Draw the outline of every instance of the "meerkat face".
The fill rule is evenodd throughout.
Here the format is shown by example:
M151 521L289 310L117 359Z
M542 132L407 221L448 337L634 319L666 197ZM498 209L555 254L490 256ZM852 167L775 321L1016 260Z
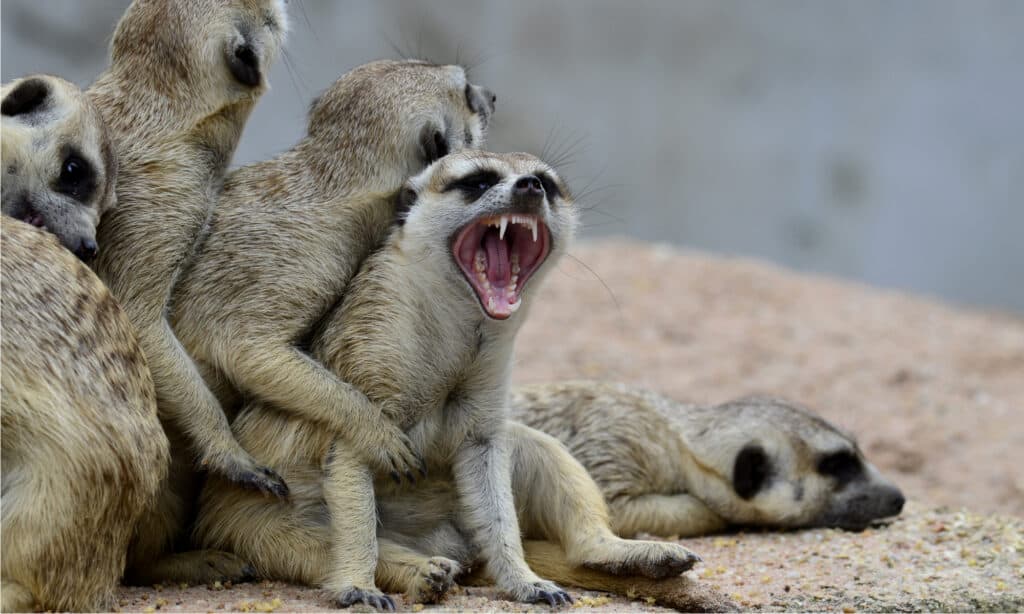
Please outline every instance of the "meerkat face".
M539 277L546 264L565 250L575 231L577 214L567 188L549 165L529 154L499 154L466 151L444 157L408 182L400 197L399 214L405 216L404 231L411 244L433 253L449 253L451 257L442 261L445 274L465 286L467 299L478 303L484 314L492 320L506 320L520 308L528 285Z
M2 213L51 232L70 250L87 262L97 254L96 229L101 213L113 203L116 171L116 158L104 124L98 112L75 85L53 76L31 76L11 82L0 90L2 110Z
M204 114L237 100L251 98L266 90L266 73L282 48L288 27L285 0L135 0L118 23L112 43L112 65L128 70L160 92L172 92L178 97L185 96L190 108Z
M904 498L900 490L886 479L865 458L854 440L817 415L787 402L756 398L737 401L708 410L719 414L711 428L717 429L714 447L701 451L701 461L709 464L722 477L709 490L711 494L705 503L733 524L775 526L794 528L819 526L861 530L874 520L897 515L902 510Z
M485 144L488 125L495 109L496 96L487 89L469 82L464 69L456 65L438 65L416 60L380 60L357 67L342 77L314 102L310 114L308 130L311 137L323 139L335 146L358 147L379 168L394 168L399 184L443 156L465 149L479 149ZM343 142L337 143L339 134L344 136Z

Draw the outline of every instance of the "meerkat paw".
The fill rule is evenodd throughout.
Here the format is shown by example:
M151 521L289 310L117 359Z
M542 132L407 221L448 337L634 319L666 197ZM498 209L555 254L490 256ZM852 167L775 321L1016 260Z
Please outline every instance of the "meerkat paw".
M622 539L613 544L608 544L601 555L592 559L584 559L582 566L620 576L641 576L653 579L661 579L679 575L703 560L699 555L676 543L633 540Z
M219 474L225 479L245 489L257 491L284 499L289 496L289 488L284 480L276 472L269 468L258 464L247 454L241 451L241 454L227 456L221 460L204 463L207 468Z
M401 484L404 479L410 484L415 484L418 474L421 478L426 476L427 471L426 464L422 457L413 451L411 441L403 431L394 425L382 425L378 434L379 440L378 444L369 450L368 460L371 466L381 475L389 475L397 483Z
M429 604L438 603L455 584L455 579L461 572L461 567L456 561L443 557L432 557L421 567L419 573L418 584L411 590L407 596L411 603L420 603Z
M376 588L365 588L351 587L338 592L333 600L336 606L342 608L346 608L358 604L365 604L379 611L384 611L393 612L397 610L393 598Z
M554 583L549 581L541 580L524 584L507 591L515 600L528 603L540 603L545 602L553 608L571 605L574 601L569 593Z

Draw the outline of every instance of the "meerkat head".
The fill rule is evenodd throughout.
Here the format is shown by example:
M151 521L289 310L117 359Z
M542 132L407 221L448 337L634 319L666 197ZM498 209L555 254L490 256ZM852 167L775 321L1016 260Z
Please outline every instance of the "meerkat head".
M407 182L399 197L398 216L404 222L402 244L422 253L421 261L441 262L444 276L465 287L466 300L475 302L491 320L507 320L519 309L525 297L528 284L538 284L548 262L552 262L565 251L574 234L578 215L567 188L553 169L538 158L524 153L499 154L476 151L464 151L444 157ZM450 259L427 258L428 254L449 253Z
M495 109L496 96L487 89L469 82L465 70L458 65L438 65L416 60L380 60L357 67L340 78L312 104L309 118L308 133L311 140L318 144L328 158L327 164L336 161L339 151L345 152L349 164L357 163L357 156L367 168L365 173L348 171L347 175L372 176L382 191L396 190L408 178L445 155L465 149L479 149L484 145L489 122Z
M135 0L118 23L112 41L112 69L122 71L126 78L143 81L144 85L174 101L180 101L190 112L204 115L240 100L253 100L267 88L266 74L282 48L288 26L284 0Z
M865 459L855 440L812 412L788 402L762 398L747 398L704 410L707 418L701 427L716 434L713 438L696 436L688 438L701 464L711 469L706 484L708 494L705 503L729 522L740 525L757 525L796 528L821 526L860 530L874 520L899 514L904 504L904 494Z
M51 232L71 251L87 262L97 254L96 229L100 216L113 202L117 167L115 153L100 114L75 85L57 77L38 75L16 80L0 88L0 105L2 112L2 213Z

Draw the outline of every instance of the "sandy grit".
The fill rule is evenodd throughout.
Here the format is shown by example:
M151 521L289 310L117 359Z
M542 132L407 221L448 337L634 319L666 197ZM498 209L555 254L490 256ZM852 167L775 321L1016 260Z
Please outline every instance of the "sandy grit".
M520 383L586 377L645 385L677 398L709 404L752 393L780 395L804 402L856 435L870 459L902 486L911 501L902 517L890 525L855 534L830 530L722 535L684 541L706 560L689 575L721 591L742 607L759 610L904 611L929 610L1024 611L1024 339L1024 318L953 308L911 296L790 272L756 261L722 258L637 242L608 240L580 245L553 273L519 339L515 377ZM118 606L124 611L315 611L332 609L322 591L273 582L232 586L124 588ZM548 608L501 601L492 588L459 589L437 610L542 611ZM579 611L658 610L638 596L636 600L575 591ZM422 607L398 601L407 610Z

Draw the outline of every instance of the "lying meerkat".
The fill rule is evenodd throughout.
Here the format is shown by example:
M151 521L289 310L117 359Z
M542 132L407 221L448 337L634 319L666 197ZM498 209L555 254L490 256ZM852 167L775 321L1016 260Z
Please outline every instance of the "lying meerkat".
M283 0L134 0L118 23L111 44L111 66L85 93L100 110L111 132L120 165L116 206L102 216L98 229L99 256L94 267L134 324L153 377L160 415L172 444L173 459L169 482L153 515L147 518L129 557L128 581L146 584L164 579L193 582L245 577L245 565L235 557L202 554L161 558L178 538L194 500L194 463L244 486L281 494L288 492L279 477L253 461L232 437L227 419L168 324L167 313L172 288L192 253L252 107L267 88L265 73L278 54L287 25Z
M860 530L874 520L899 514L904 504L904 495L865 458L854 438L813 413L791 402L766 398L746 398L711 407L681 404L655 393L622 385L597 382L572 382L524 386L514 390L509 401L513 417L562 441L598 483L610 508L613 527L620 536L642 533L679 537L696 536L718 531L730 525L788 528L835 527Z
M63 245L84 261L90 261L97 253L96 228L100 215L113 204L117 162L105 124L95 107L86 99L78 87L60 78L47 75L34 75L13 81L0 88L2 120L2 153L3 179L2 213L54 233Z
M341 302L312 341L312 355L382 408L384 418L400 426L429 467L427 477L415 485L397 483L370 467L334 433L266 403L246 405L233 424L238 440L257 458L278 469L292 485L291 500L270 502L212 479L204 489L196 534L206 546L233 550L252 562L263 576L326 587L342 607L361 601L386 610L395 604L376 587L405 592L412 601L439 601L462 570L479 561L501 589L518 601L564 604L571 600L566 591L534 574L525 562L517 512L523 515L527 535L558 539L568 555L560 553L558 573L572 580L577 564L608 572L641 574L656 578L679 574L699 559L677 544L624 541L611 533L601 495L582 467L553 438L506 421L505 399L514 339L538 283L572 238L578 216L566 189L550 166L530 155L463 151L443 158L409 181L398 202L402 222L364 263ZM542 551L541 564L558 556Z
M141 514L154 502L168 466L168 442L158 419L153 385L132 326L105 286L50 235L22 222L3 217L0 245L0 309L2 313L0 385L2 468L2 584L0 610L22 612L36 610L104 611L112 609L114 592L124 569L127 548ZM51 165L20 166L17 187L32 186L43 194L27 193L30 202L41 202L48 197ZM96 159L96 178L112 178L93 144L87 144L67 134L69 146L79 147L84 159ZM30 180L25 175L34 170L44 175ZM5 203L9 184L3 183ZM44 80L51 89L56 81Z
M237 169L228 177L199 254L175 295L174 327L181 341L203 366L226 408L234 405L233 390L273 404L300 417L323 424L376 469L410 479L423 467L402 430L380 418L380 409L308 355L304 346L318 320L337 302L360 263L383 239L394 216L395 198L404 180L447 152L481 146L494 105L494 94L468 82L462 67L434 65L418 61L377 61L358 67L339 79L311 105L307 137L279 157Z

